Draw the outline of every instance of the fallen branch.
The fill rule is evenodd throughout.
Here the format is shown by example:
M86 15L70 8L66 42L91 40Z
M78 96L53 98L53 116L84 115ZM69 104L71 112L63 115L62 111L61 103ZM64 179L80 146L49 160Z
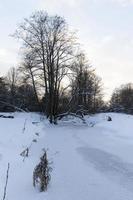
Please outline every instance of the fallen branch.
M16 109L17 110L22 112L26 112L26 111L18 107L6 102L2 101L0 101L0 103L2 103Z
M15 116L10 116L0 115L0 118L8 118L13 119L14 117Z
M56 116L56 119L61 120L63 117L71 115L69 116L73 116L78 118L82 120L84 124L85 123L86 123L84 116L85 115L80 115L70 112L65 112L67 113L60 114Z

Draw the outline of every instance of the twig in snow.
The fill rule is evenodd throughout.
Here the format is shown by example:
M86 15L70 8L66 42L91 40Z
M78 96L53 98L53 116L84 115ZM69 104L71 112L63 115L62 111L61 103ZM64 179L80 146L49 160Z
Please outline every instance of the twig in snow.
M27 119L25 119L24 126L22 132L24 133L25 132Z
M2 200L5 200L7 191L7 186L8 182L9 174L10 163L8 163L8 165L6 177L6 181L4 189L4 192Z

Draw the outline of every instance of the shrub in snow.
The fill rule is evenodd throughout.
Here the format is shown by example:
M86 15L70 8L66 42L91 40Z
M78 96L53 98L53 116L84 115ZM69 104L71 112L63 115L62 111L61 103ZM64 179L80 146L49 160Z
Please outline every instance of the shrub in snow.
M19 154L23 157L28 157L29 153L29 148L27 148Z
M42 191L46 191L51 178L50 173L52 169L49 165L50 165L47 157L47 153L45 149L44 152L43 156L40 159L40 163L36 166L33 172L33 186L36 187L34 186L39 185L41 193Z
M28 146L25 150L20 153L20 154L23 158L23 163L25 160L25 158L29 156L29 150Z

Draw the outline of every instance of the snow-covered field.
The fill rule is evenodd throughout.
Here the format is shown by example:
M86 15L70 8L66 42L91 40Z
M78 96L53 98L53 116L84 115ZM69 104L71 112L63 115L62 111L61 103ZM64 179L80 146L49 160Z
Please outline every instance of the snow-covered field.
M6 178L6 173L8 162L10 163L9 178L8 182L6 199L9 200L133 200L133 116L121 114L109 114L112 118L112 122L108 122L106 119L107 114L101 114L90 117L86 117L87 125L76 119L72 119L61 121L57 126L51 125L45 120L41 120L41 118L38 114L30 113L14 113L14 119L6 119L0 118L0 199L2 199ZM52 164L53 170L51 174L51 181L47 192L42 192L40 193L38 189L33 187L32 180L32 175L34 168L38 163L44 148L48 150L48 157ZM26 147L30 147L29 157L24 160L20 154ZM36 138L37 142L33 142Z

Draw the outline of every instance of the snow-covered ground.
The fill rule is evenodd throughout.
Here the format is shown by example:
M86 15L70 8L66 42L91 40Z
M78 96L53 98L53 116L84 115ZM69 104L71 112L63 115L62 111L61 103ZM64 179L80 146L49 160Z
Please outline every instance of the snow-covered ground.
M30 113L14 113L14 119L6 119L0 118L0 199L2 199L6 176L6 173L8 162L10 163L9 178L8 182L6 199L9 200L90 200L133 200L133 116L121 114L109 114L112 118L111 122L106 121L107 114L100 114L86 118L87 124L83 124L79 119L67 119L60 122L57 126L48 124L47 120L42 120L38 114ZM32 180L32 176L34 168L38 163L44 148L48 150L48 157L52 164L51 182L47 192L42 192L40 193L38 189L33 187ZM30 148L29 157L24 160L20 153L28 147ZM35 138L38 142L34 142Z

